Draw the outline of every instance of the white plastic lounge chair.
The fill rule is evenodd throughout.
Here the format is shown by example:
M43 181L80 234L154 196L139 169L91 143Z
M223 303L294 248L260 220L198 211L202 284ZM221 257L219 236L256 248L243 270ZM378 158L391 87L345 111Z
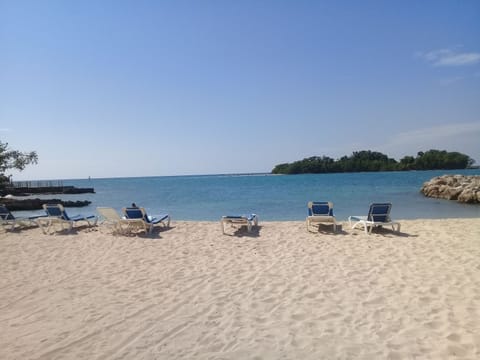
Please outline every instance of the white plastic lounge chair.
M7 230L14 230L16 226L23 227L34 226L38 226L38 223L35 221L38 219L47 216L45 215L26 217L15 217L9 210L5 205L0 205L0 225Z
M97 207L97 211L99 214L101 219L101 223L111 227L114 233L124 233L138 227L143 228L145 227L142 219L127 219L119 215L116 210L110 207Z
M310 201L308 204L308 215L306 221L307 230L310 231L312 226L317 225L317 226L322 223L329 223L333 224L333 229L335 233L337 226L335 217L333 214L333 202L314 202Z
M88 226L95 226L98 220L98 217L94 215L90 215L86 216L82 215L69 216L64 209L63 205L59 204L43 204L43 207L47 214L46 218L39 219L39 223L42 225L42 229L44 233L49 233L51 227L57 224L63 229L65 224L70 232L73 229L73 225L81 221L87 222Z
M225 224L229 224L233 226L237 225L242 226L247 226L247 232L251 232L253 226L257 226L258 224L258 216L255 214L252 214L248 215L241 215L243 216L232 215L222 216L221 220L222 232L224 235L225 233Z
M391 220L390 215L392 204L390 203L374 203L370 205L369 211L367 216L349 216L348 220L350 225L353 230L358 226L363 226L364 230L366 234L370 234L374 227L388 226L392 226L392 230L399 232L400 230L400 223Z
M126 219L140 220L146 232L152 233L155 225L160 224L165 227L169 227L171 218L168 214L164 214L155 216L155 217L147 215L147 214L144 208L131 207L127 208L123 208L122 210L124 214Z

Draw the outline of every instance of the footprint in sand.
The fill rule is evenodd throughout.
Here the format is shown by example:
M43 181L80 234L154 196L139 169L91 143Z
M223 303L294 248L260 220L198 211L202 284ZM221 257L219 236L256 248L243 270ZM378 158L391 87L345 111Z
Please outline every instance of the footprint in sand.
M461 339L461 336L459 334L455 333L451 333L450 335L446 337L449 340L453 342L459 343Z
M431 329L435 329L433 330L440 329L442 327L443 323L439 321L433 321L425 323L425 326Z
M384 302L385 301L384 297L377 297L370 300L363 302L363 305L376 305Z
M336 318L342 315L339 313L333 312L329 312L331 313L328 313L319 317L319 320L328 320Z
M305 297L311 299L313 299L317 297L319 293L318 290L317 292L313 292L305 294Z
M433 299L427 296L423 296L425 297L421 297L419 298L420 302L425 303L430 303L432 300Z
M306 319L307 318L306 314L302 313L298 313L296 314L292 314L291 318L296 321L302 321Z
M465 357L466 355L466 350L463 348L459 346L449 346L448 345L447 350L449 356L458 357Z
M387 359L392 360L400 360L404 359L404 355L402 353L398 352L395 352L393 351L388 354Z

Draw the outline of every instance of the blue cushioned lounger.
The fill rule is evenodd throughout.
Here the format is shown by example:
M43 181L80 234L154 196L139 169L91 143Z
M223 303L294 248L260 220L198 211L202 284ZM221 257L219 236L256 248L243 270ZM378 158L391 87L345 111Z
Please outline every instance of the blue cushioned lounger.
M82 221L87 223L89 227L90 226L95 226L99 218L95 215L81 215L69 216L61 204L44 204L43 207L47 214L46 218L41 218L39 221L42 226L43 233L48 233L51 227L57 224L61 225L62 230L65 224L70 232L73 228L74 224L78 223Z
M370 234L373 228L376 227L386 226L387 225L392 226L392 230L399 232L400 230L400 222L392 221L390 217L390 212L392 207L392 203L374 203L370 205L369 211L367 216L349 216L348 220L350 225L353 230L358 226L363 226L365 233Z
M308 215L306 221L307 230L310 231L313 225L317 225L321 223L329 223L333 224L334 231L336 231L336 226L337 226L335 217L333 213L333 202L312 202L312 201L308 203Z
M169 214L165 214L153 216L148 216L144 208L130 207L128 208L123 208L123 212L126 219L135 219L142 220L145 228L145 232L152 233L154 226L158 224L161 224L169 228L171 219Z
M243 226L247 226L247 229L249 233L251 231L253 226L257 226L258 224L258 216L255 214L251 214L249 215L232 215L222 216L221 221L222 231L224 235L225 233L225 224L238 225Z
M8 230L13 230L17 226L22 227L39 225L36 220L43 217L47 217L45 215L26 217L15 217L5 205L0 205L0 224Z

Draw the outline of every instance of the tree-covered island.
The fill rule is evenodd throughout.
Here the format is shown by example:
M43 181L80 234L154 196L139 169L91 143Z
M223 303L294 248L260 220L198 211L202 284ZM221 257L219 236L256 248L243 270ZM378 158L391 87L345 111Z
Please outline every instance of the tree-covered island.
M448 152L444 150L429 150L425 152L418 152L416 156L405 156L399 161L389 157L383 153L367 150L355 152L349 156L344 156L336 160L326 156L314 156L290 163L277 164L272 171L272 174L334 173L351 172L399 171L414 170L435 170L458 169L465 169L470 167L474 164L474 160L467 155L457 152Z

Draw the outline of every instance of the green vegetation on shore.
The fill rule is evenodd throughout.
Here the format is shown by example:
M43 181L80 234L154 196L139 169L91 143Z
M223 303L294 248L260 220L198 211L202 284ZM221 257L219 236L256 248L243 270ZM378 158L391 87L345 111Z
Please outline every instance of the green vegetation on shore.
M458 152L448 152L444 150L429 150L425 152L418 152L416 157L410 156L405 156L399 161L379 152L366 150L355 152L349 156L344 156L339 159L335 160L327 156L314 156L290 163L277 164L272 171L273 174L293 174L316 173L368 172L383 171L427 170L464 169L472 166L474 162L469 156Z
M20 171L24 170L27 165L32 164L36 164L38 161L38 156L35 151L27 152L21 152L17 150L13 150L8 147L8 143L3 143L0 139L0 195L2 195L4 189L8 186L10 182L10 178L6 175L6 171L11 169L15 169Z

